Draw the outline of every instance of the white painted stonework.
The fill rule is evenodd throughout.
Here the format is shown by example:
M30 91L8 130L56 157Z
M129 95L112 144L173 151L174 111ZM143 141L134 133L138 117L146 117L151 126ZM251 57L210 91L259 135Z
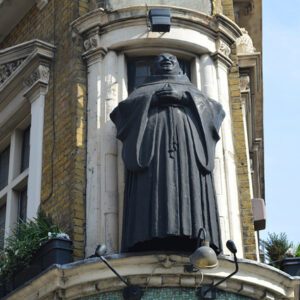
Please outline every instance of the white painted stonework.
M33 40L8 48L0 50L0 66L5 66L16 61L22 62L16 68L12 68L12 72L0 85L0 146L10 145L10 154L8 184L5 189L1 190L0 195L1 200L6 199L6 208L5 237L9 236L14 228L18 220L18 205L19 193L26 185L28 198L27 211L27 218L36 217L40 202L41 194L42 162L44 112L45 96L48 87L50 63L54 56L54 47L47 43L37 40ZM21 160L22 138L21 132L30 125L30 144L29 167L20 173Z
M216 165L214 173L220 217L222 240L225 254L227 254L225 244L228 239L233 239L237 245L239 257L243 257L240 214L237 179L234 153L230 111L227 72L231 62L229 58L230 46L241 33L240 29L233 23L223 16L208 17L196 12L189 11L188 16L184 9L172 8L172 22L171 31L163 34L149 31L143 7L133 7L106 14L100 9L78 19L72 25L75 32L86 36L85 43L86 51L83 55L87 62L88 70L88 117L87 206L87 229L86 256L92 254L97 244L102 243L106 244L110 253L118 252L122 229L122 216L124 181L124 169L120 156L120 145L116 141L114 127L109 119L109 114L118 103L127 97L127 83L126 57L153 55L167 51L191 61L192 82L206 95L222 104L226 112L226 117L220 132L221 140L218 144L216 152ZM220 32L227 39L216 38Z
M61 266L57 265L39 276L33 281L12 293L6 300L15 300L24 299L28 300L77 299L88 296L97 295L104 292L122 291L125 286L107 266L98 258L93 258ZM149 288L182 287L194 289L196 294L196 287L206 284L216 283L234 271L233 261L227 257L219 258L219 266L210 270L201 270L195 273L189 273L185 271L185 267L189 262L188 257L175 254L169 255L163 254L161 255L150 255L121 257L116 255L107 258L115 270L133 285L138 285L145 290ZM228 280L219 285L219 289L256 299L285 300L299 300L299 289L300 277L293 277L272 267L249 260L239 260L239 272Z

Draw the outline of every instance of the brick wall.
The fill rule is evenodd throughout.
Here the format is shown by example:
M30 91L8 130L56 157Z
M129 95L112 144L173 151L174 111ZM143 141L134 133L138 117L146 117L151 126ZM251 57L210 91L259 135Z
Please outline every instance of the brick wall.
M253 221L253 216L251 199L249 181L248 166L246 154L245 136L241 101L239 73L238 62L235 45L232 48L231 58L234 63L229 74L229 85L230 97L232 112L232 123L235 147L238 182L241 216L242 232L244 248L245 258L256 260L256 245ZM233 1L231 0L222 0L223 9L223 13L234 21Z
M222 5L222 0L212 0L213 10L213 14L221 14L223 10Z
M229 18L234 21L234 15L233 4L233 0L222 0L222 10L224 15L225 15Z
M40 39L55 45L56 49L55 58L51 68L50 82L45 104L44 139L41 208L51 215L55 221L61 225L70 235L74 242L74 258L82 258L84 254L85 198L85 164L86 150L85 145L86 133L86 75L85 66L81 58L82 48L82 42L72 35L69 24L80 15L86 7L86 1L51 0L40 12L35 5L12 31L0 46L3 48L34 39Z

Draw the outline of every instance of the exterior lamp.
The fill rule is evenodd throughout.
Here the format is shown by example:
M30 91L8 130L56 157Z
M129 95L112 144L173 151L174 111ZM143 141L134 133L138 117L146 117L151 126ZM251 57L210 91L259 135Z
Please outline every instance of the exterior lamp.
M140 300L142 297L144 292L143 291L139 286L134 285L130 285L127 280L120 275L109 263L103 255L105 254L107 249L105 245L98 245L96 248L95 252L95 256L100 258L101 260L126 286L123 290L123 299L126 300Z
M190 261L193 267L197 269L208 269L217 267L218 263L217 257L215 251L209 246L209 242L207 238L206 237L206 231L204 228L200 228L198 235L197 242L197 248L190 257Z
M226 244L227 247L234 256L235 269L232 273L215 284L213 285L205 285L201 287L197 290L197 295L199 298L200 299L216 299L216 287L220 285L220 284L224 282L238 272L239 266L238 268L237 256L236 258L237 249L235 244L232 240L228 240Z
M168 32L170 31L171 21L171 14L170 9L164 9L166 8L162 9L153 9L149 10L148 16L150 23L152 33L153 32Z

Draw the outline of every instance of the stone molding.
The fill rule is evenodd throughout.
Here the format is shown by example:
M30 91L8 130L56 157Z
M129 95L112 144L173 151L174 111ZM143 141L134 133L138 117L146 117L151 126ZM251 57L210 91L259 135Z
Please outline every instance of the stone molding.
M36 81L40 81L44 83L48 84L49 80L51 62L54 57L55 46L39 40L33 40L15 46L0 50L0 65L7 75L0 84L0 106L6 104L16 96L20 92L26 92ZM6 71L8 67L10 71Z
M127 256L114 255L107 257L114 268L132 284L139 285L144 288L151 287L161 288L164 287L171 287L194 288L202 284L211 284L216 282L232 273L234 269L233 261L227 257L219 257L219 266L215 269L199 271L195 273L190 273L186 272L184 267L188 264L188 257L177 254L157 254L150 255ZM10 295L6 300L14 300L22 298L27 299L56 299L55 295L61 295L63 299L76 299L80 297L97 294L100 292L109 292L123 289L124 285L107 267L99 258L93 258L61 266L57 265L52 268L35 279L25 286L20 288ZM299 277L292 277L285 273L267 265L248 260L239 260L239 270L237 274L219 286L220 289L257 299L298 299L296 295L300 281Z
M220 64L224 66L227 70L233 65L233 61L227 56L222 53L217 51L217 52L212 55L212 59L214 60L216 64Z
M48 83L49 81L50 71L49 67L43 65L39 65L24 81L24 85L28 88L32 86L35 82L39 80L45 83Z
M224 65L227 69L231 67L233 64L233 62L230 57L231 52L231 48L230 47L224 40L220 39L219 38L216 42L216 51L212 56L212 57L217 64L220 63Z
M84 46L86 51L90 51L96 48L100 43L102 47L110 49L129 47L134 43L134 40L128 41L109 40L101 37L107 36L109 32L114 32L125 28L140 28L132 38L138 40L151 38L151 40L161 44L168 39L168 34L163 35L149 31L147 24L147 15L145 12L145 6L134 6L110 12L106 12L102 9L97 9L83 16L72 22L71 27L75 33L86 37L84 40ZM191 10L175 7L170 7L172 12L172 29L183 28L197 32L206 36L215 41L219 39L220 51L229 56L230 46L242 33L239 27L228 18L220 14L214 16L210 16ZM196 52L203 53L203 45L202 47L193 41ZM210 49L209 52L213 53L216 49Z
M240 53L238 55L238 59L239 67L242 69L249 69L253 70L253 78L251 78L251 82L253 79L253 85L256 89L252 92L257 92L261 90L262 80L262 74L261 53L257 52L252 53L248 54Z

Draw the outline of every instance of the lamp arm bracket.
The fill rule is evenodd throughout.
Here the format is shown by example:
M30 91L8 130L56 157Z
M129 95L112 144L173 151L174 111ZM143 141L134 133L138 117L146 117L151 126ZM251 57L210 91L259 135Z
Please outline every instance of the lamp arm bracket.
M210 286L210 287L204 290L203 288L201 291L201 296L203 299L207 299L209 298L205 298L205 294L206 295L211 291L224 282L233 276L238 272L239 268L236 255L237 254L233 253L234 256L235 270L230 274L226 277L221 280L215 284ZM210 297L209 299L211 299Z

